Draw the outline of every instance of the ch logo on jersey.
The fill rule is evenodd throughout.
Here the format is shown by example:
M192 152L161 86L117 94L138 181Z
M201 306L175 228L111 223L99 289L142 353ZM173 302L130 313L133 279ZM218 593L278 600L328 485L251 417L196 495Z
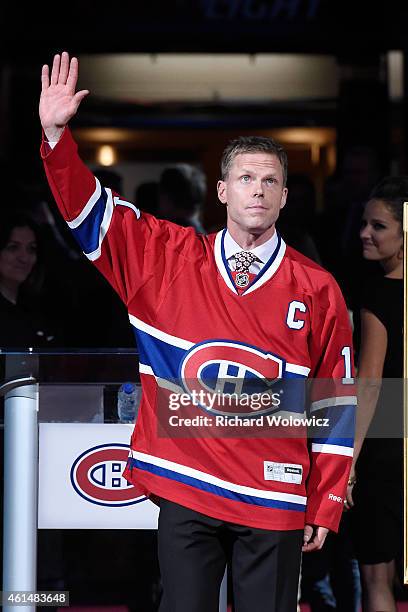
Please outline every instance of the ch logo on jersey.
M270 352L266 352L256 347L250 346L237 342L221 340L213 340L201 343L192 347L183 360L180 370L180 379L185 390L193 397L199 397L198 405L212 413L229 416L235 415L256 417L276 410L276 403L271 402L255 412L251 407L250 396L254 394L272 394L272 385L282 377L285 363L284 359Z
M137 503L147 499L137 488L130 484L121 476L127 462L129 453L129 446L124 444L112 443L89 448L74 460L71 470L71 483L76 492L87 501L101 506L124 506Z

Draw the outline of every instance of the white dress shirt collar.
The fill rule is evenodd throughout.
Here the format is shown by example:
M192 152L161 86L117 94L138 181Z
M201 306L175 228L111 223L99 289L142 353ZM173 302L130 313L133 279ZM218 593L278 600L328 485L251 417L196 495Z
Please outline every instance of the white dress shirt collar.
M261 245L252 249L243 249L232 237L227 228L224 239L224 249L226 260L228 260L238 252L243 251L249 251L255 255L264 264L267 262L275 250L278 242L278 236L276 230L271 238Z

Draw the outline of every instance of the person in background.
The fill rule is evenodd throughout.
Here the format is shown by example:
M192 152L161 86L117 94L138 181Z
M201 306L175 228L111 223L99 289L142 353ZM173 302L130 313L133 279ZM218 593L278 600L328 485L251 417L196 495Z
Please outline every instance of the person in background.
M158 215L159 197L159 187L158 182L154 181L148 181L139 184L135 190L134 196L135 204L142 210L156 216Z
M355 311L360 288L359 279L373 268L368 261L362 258L361 243L358 236L362 213L373 185L377 183L382 175L381 171L382 161L380 152L372 146L354 144L346 148L343 152L335 175L329 178L325 186L325 202L324 209L317 219L317 229L315 233L318 249L325 267L334 275L342 290L349 308ZM349 272L353 268L353 275Z
M304 255L308 257L320 265L322 264L312 233L314 228L315 222L316 199L315 188L312 181L306 175L298 174L289 174L287 183L288 189L288 205L283 209L278 222L278 228L285 240Z
M46 311L46 306L42 290L44 278L40 234L36 224L28 217L19 213L3 216L0 228L0 347L4 348L29 347L39 347L55 346L56 326Z
M53 314L53 306L45 287L44 256L42 235L36 223L28 216L23 213L11 213L3 216L0 226L0 347L3 352L13 349L25 351L29 348L38 349L53 348L60 345L62 334L60 322ZM61 560L61 537L57 531L40 530L38 536L38 586L45 589L61 588L62 565ZM0 364L0 379L4 381L4 360ZM4 442L2 429L0 439L0 456L2 456ZM0 422L4 419L2 398L0 398ZM3 488L3 468L0 472L0 487ZM3 509L3 499L0 495L0 514ZM45 561L43 551L46 548L48 553ZM2 540L0 536L0 551L2 551Z
M158 193L158 217L178 224L185 227L190 226L194 227L198 233L206 233L201 223L200 218L201 209L205 199L206 191L206 179L204 174L197 168L189 164L184 163L169 167L164 169L160 177Z
M402 553L403 531L403 438L402 386L387 379L401 379L403 372L403 241L402 223L403 204L408 198L408 176L386 177L373 190L365 207L360 234L365 259L380 264L382 272L366 280L361 299L361 344L358 369L359 385L355 451L350 476L346 506L354 507L352 514L356 550L362 576L364 612L396 612L394 588Z

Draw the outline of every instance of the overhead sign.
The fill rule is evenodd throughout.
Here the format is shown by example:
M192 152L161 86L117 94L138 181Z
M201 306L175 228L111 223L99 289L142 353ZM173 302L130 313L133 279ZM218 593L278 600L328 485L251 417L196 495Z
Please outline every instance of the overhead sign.
M156 53L161 51L180 52L190 51L289 52L319 52L350 51L350 44L358 52L398 48L398 44L404 44L405 25L404 3L391 0L386 3L370 3L368 11L367 3L348 0L213 0L151 0L147 2L122 1L112 24L112 4L99 3L96 11L94 3L85 3L81 0L72 0L62 23L54 9L54 2L44 0L41 12L35 2L25 12L25 28L16 45L12 28L4 28L0 45L6 54L16 54L29 48L31 53L49 54L51 50L67 49L76 54L92 52L147 52ZM20 3L6 3L2 11L4 25L19 18ZM38 28L46 28L47 37L37 37ZM111 35L113 26L121 35ZM47 55L41 60L47 61Z
M102 529L157 529L158 508L144 496L141 490L129 483L121 476L127 460L133 425L80 423L41 423L39 433L39 502L38 527L67 529L71 528Z

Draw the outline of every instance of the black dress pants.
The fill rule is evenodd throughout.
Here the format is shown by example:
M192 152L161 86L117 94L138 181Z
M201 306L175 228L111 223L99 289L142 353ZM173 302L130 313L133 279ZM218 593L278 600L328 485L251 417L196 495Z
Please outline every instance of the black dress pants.
M166 500L162 499L160 505L158 540L159 558L163 589L163 596L159 612L218 612L219 590L227 562L231 564L234 601L234 612L296 612L299 574L303 530L272 531L243 526L212 518Z

